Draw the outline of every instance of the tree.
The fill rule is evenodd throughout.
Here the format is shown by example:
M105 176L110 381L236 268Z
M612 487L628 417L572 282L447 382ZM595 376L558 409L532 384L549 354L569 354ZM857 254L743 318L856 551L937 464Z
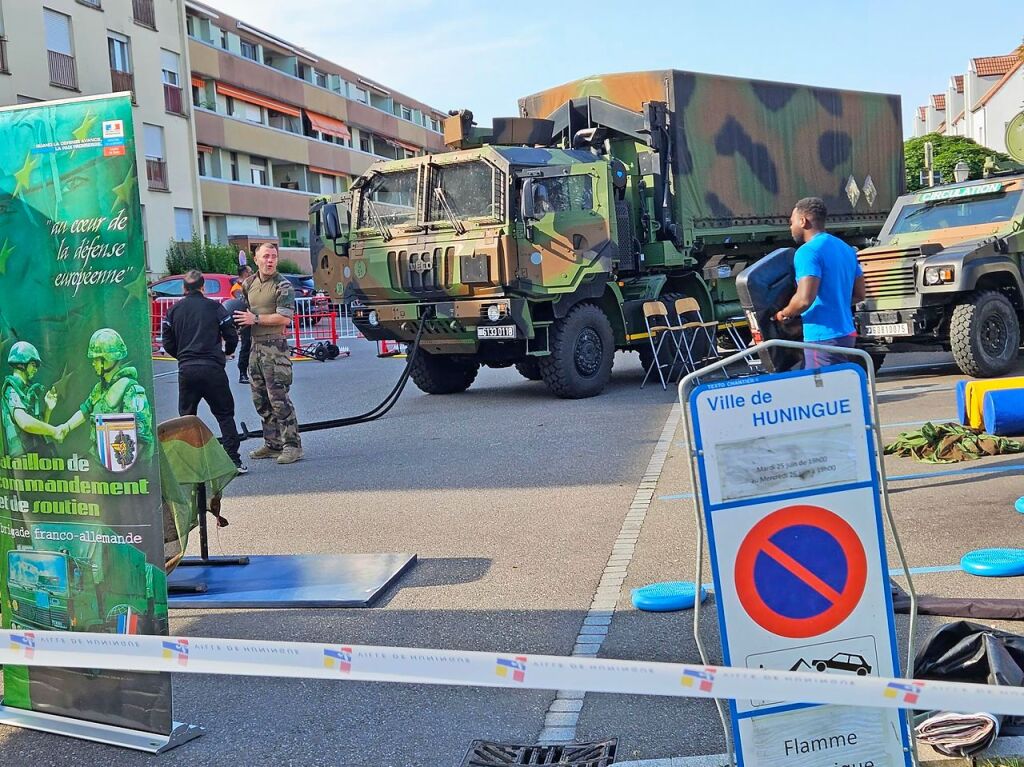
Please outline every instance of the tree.
M905 160L907 191L914 191L921 188L920 175L924 168L924 143L932 142L935 171L941 173L944 182L949 183L954 180L953 170L958 161L962 160L970 166L970 179L982 178L985 160L990 157L995 157L999 161L1010 161L1009 156L983 146L969 138L958 136L948 136L936 133L931 133L905 142Z

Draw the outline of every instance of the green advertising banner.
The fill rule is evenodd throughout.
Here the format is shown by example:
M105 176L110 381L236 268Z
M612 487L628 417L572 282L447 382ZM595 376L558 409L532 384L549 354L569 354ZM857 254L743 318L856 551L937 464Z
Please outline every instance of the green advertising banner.
M0 109L0 305L0 604L3 627L16 630L12 647L31 655L36 629L111 633L112 647L136 634L166 634L168 625L160 478L156 456L149 310L131 102L125 94ZM161 734L172 731L170 675L12 666L3 668L3 705Z

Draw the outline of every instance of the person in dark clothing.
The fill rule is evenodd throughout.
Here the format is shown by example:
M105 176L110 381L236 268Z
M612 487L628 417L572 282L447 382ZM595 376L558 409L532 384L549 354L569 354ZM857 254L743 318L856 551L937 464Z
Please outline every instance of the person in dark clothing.
M247 265L240 265L237 271L238 280L231 288L231 297L224 305L230 316L234 316L235 311L247 311L249 307L245 297L245 293L243 285L246 280L253 275L253 269ZM252 339L251 328L247 326L238 326L238 330L240 342L238 350L238 358L239 384L249 384L248 372Z
M242 464L239 452L240 439L234 419L234 402L225 370L226 356L233 353L238 343L238 335L232 318L221 304L203 295L204 276L196 270L191 270L184 276L185 297L172 306L162 325L164 349L179 362L179 415L196 415L200 401L205 400L218 423L221 433L221 443L241 474L248 469Z

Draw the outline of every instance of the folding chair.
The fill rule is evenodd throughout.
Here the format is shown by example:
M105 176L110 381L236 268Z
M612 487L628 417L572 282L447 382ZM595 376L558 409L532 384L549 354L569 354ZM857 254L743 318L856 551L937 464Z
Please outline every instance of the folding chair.
M642 389L653 369L657 369L663 389L667 389L666 380L662 368L669 368L669 379L676 359L681 357L681 348L676 334L682 328L670 324L668 309L662 301L648 301L643 304L642 308L650 346L653 354L653 362L648 368L641 384ZM667 337L671 338L675 348L671 363L661 363L659 355L661 347Z
M744 326L749 326L749 322L746 316L742 315L738 315L727 318L724 322L721 327L726 330L738 353L748 348L748 344L736 328ZM754 373L760 372L761 364L760 359L755 355L749 354L744 358L749 370Z
M677 317L679 334L682 339L682 348L691 370L695 371L702 366L698 362L708 363L722 358L717 349L716 337L718 321L705 322L702 317L699 304L693 297L676 299L674 307ZM695 360L694 353L697 341L701 334L706 338L708 345L708 352ZM697 316L695 321L686 319L687 315ZM723 370L724 375L728 378L728 372Z

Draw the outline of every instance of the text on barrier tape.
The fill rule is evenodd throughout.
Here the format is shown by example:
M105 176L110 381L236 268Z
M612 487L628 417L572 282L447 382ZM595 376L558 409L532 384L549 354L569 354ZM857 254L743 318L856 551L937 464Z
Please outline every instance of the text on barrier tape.
M562 689L625 694L734 699L757 699L855 706L955 711L983 711L997 714L1024 715L1024 688L916 680L590 658L356 645L62 632L0 630L0 664L251 676L332 679L554 690Z

